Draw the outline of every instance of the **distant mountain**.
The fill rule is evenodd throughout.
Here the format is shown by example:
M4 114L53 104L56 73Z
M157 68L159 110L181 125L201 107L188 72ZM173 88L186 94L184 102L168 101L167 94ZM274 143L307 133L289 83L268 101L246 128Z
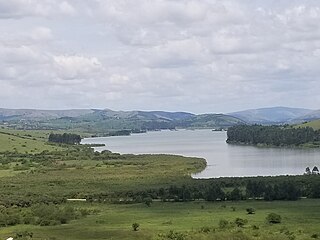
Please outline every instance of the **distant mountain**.
M44 120L55 119L65 117L77 117L83 115L88 114L93 112L93 110L87 109L82 109L60 110L46 110L24 109L8 109L0 108L0 120L4 120L8 121L13 120Z
M232 126L241 124L245 124L246 123L242 120L238 118L231 116L223 114L202 114L200 115L195 115L189 118L187 118L179 122L178 124L183 127L204 128L227 128Z
M17 128L40 129L73 129L81 131L85 131L95 133L103 133L121 130L132 130L136 131L145 130L169 129L180 128L227 128L239 124L243 124L244 121L236 117L220 114L207 114L197 115L185 112L146 111L115 111L108 109L62 110L55 110L7 109L0 109L0 121L5 122L10 125Z
M320 119L320 110L314 110L316 111L312 111L302 116L300 116L292 120L292 122L300 122L311 121L315 120Z
M270 107L272 108L267 108L253 109L241 111L237 112L229 113L229 115L236 117L248 123L255 124L279 124L288 122L294 119L296 119L302 116L304 116L312 112L314 110L299 108L277 107Z

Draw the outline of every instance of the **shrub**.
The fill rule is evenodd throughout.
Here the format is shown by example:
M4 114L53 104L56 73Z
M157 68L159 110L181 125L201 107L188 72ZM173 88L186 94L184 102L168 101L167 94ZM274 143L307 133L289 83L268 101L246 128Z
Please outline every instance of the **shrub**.
M248 222L247 219L237 218L236 217L235 223L238 227L242 227Z
M162 240L184 240L186 239L186 235L182 233L176 232L175 232L171 230L169 233L165 234L159 234L159 238Z
M248 214L255 214L255 209L253 208L247 208L246 210Z
M277 224L281 223L281 216L275 213L271 213L266 217L266 221L271 224Z
M138 231L138 229L140 225L139 223L133 223L132 225L133 231Z
M219 222L219 228L222 229L226 228L229 224L229 222L227 220L223 219L222 218Z

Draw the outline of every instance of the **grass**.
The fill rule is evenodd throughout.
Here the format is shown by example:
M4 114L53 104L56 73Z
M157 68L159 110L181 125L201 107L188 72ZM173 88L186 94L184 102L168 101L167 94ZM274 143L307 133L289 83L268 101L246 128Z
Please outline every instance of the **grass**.
M8 132L1 129L0 132L0 152L10 151L10 152L14 151L22 153L38 153L43 151L46 150L50 151L61 150L61 148L57 146L48 144L43 140L39 140L40 137L38 138L31 135L30 136L26 136L21 133L19 135L17 134Z
M107 201L97 202L68 202L61 205L70 205L77 208L96 209L99 213L72 221L68 224L44 227L32 225L20 225L0 228L0 239L5 239L25 230L33 233L33 239L62 240L101 239L126 240L133 239L150 240L167 239L186 240L195 239L199 240L220 239L240 240L251 239L275 239L298 240L311 239L311 234L320 234L320 200L304 199L292 202L284 201L264 202L266 201L208 202L201 201L178 203L154 201L149 208L144 204L112 204L106 197ZM196 182L189 175L205 168L205 159L166 155L120 155L108 153L98 155L85 146L72 146L64 148L53 145L47 145L45 141L47 132L41 131L28 131L4 130L0 135L0 141L1 151L18 152L30 154L18 154L0 153L0 212L6 203L20 203L29 199L39 202L45 201L49 198L84 198L89 195L104 194L111 196L115 193L120 192L124 193L178 185ZM282 223L275 225L266 224L265 218L272 211L282 216ZM158 234L166 234L171 230L182 233L183 238L161 238ZM248 219L248 223L242 228L236 227L233 223L236 218ZM222 218L231 223L225 229L219 229L219 222ZM139 231L133 231L131 225L137 221L140 225ZM257 212L252 215L246 214L246 208L254 208ZM205 226L208 232L201 231ZM44 150L49 152L35 154Z
M57 161L53 167L46 167L28 168L13 177L0 178L0 185L1 195L27 196L31 194L40 196L44 193L54 196L64 196L69 198L76 197L83 197L90 194L99 193L111 194L115 192L132 191L137 191L186 182L192 180L190 174L202 170L205 166L205 161L197 158L188 158L179 156L161 155L141 155L139 156L129 156L128 159L103 161L87 160L77 160ZM0 176L9 174L15 171L10 167L10 171L6 170L0 170ZM8 185L15 186L12 188L8 188L2 187ZM21 165L19 162L12 164L15 166L16 164Z
M319 130L320 128L320 120L314 120L316 121L312 121L305 123L294 126L296 127L311 127L315 130Z
M151 207L141 204L120 205L108 204L86 203L67 203L77 207L93 208L99 210L98 215L91 215L85 218L73 221L69 224L56 226L44 227L24 225L0 229L0 238L3 238L14 235L15 231L27 230L34 233L33 239L57 239L61 240L102 239L111 239L115 240L126 239L157 239L158 233L166 233L172 230L188 234L190 239L248 239L246 238L231 238L239 231L250 239L290 239L288 235L294 235L296 240L303 239L311 239L312 234L320 233L320 218L319 214L320 208L320 200L305 200L290 202L267 202L251 201L214 203L202 202L178 203L170 203L154 202ZM225 229L219 229L219 222L222 218L232 223L237 218L247 219L248 223L242 229L231 225ZM282 219L282 224L271 225L266 223L265 218L270 212L275 212L281 215ZM256 208L256 214L252 215L248 215L245 210L249 207ZM140 225L139 231L133 232L131 225L137 221ZM204 227L210 229L210 233L203 233L199 230ZM254 224L259 230L253 230Z

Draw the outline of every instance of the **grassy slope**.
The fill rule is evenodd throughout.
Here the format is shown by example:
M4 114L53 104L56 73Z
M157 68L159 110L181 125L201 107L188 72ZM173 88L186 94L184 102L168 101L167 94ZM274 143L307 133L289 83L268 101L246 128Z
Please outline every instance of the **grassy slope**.
M37 134L31 135L27 133L20 132L19 134L9 132L2 129L0 131L0 152L9 151L15 151L23 153L26 152L31 152L35 153L44 151L45 150L53 151L54 150L59 150L60 148L56 146L49 145L44 141L39 139L44 138L42 134ZM31 136L26 136L26 135L30 135Z
M320 120L316 120L314 121L313 121L297 125L296 127L311 127L315 130L319 130L320 128Z
M66 240L99 239L128 240L135 239L148 240L155 239L158 234L172 230L179 231L189 231L194 230L187 239L290 239L289 234L295 235L295 240L311 239L311 235L315 233L320 233L320 217L318 213L320 210L320 200L302 200L294 202L259 202L259 201L215 203L201 203L197 202L191 203L153 203L151 207L147 207L143 204L121 205L98 204L82 203L70 203L68 204L84 207L95 208L101 211L98 214L89 216L86 218L74 221L69 224L49 227L29 226L18 226L0 229L0 238L12 236L14 232L24 230L32 231L34 235L33 239L53 239ZM242 229L232 227L226 230L222 230L218 229L219 220L224 219L230 221L234 221L238 217L243 218L248 220L248 224ZM270 225L265 223L265 217L272 212L276 212L282 216L282 223L277 225ZM215 233L198 233L201 227L217 228ZM247 216L245 208L252 207L256 209L256 214ZM137 232L132 231L131 224L137 221L140 225L140 230ZM240 231L247 237L233 238ZM253 225L259 226L259 230L252 230ZM202 204L205 209L200 209ZM235 212L231 209L235 206Z

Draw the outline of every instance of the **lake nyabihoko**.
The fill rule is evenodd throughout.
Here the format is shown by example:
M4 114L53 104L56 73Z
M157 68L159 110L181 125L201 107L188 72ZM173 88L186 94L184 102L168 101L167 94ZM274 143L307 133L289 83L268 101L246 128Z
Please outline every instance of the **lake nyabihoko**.
M137 154L172 154L205 158L207 162L207 168L202 172L194 175L195 178L227 177L234 176L265 176L288 175L299 175L304 173L306 167L310 167L311 169L315 166L320 166L320 149L271 148L265 148L252 146L227 144L226 141L227 136L226 132L217 132L207 129L205 130L185 130L171 131L167 130L150 132L128 136L88 138L82 140L81 144L91 144L102 143L107 146L101 147L96 147L95 150L100 151L105 150L109 150L113 152Z

